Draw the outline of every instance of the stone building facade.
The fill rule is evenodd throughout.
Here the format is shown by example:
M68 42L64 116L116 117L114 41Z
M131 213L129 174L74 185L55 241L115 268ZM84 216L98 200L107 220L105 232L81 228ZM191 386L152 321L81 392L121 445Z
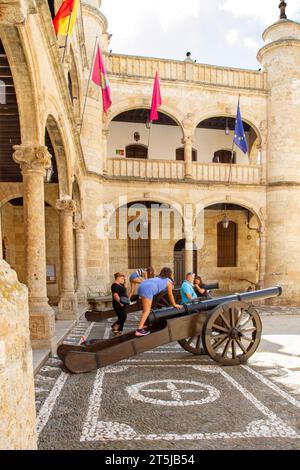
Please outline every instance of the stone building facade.
M172 60L109 54L108 23L101 11L101 0L83 0L72 36L64 50L64 38L56 38L51 19L61 4L61 0L0 0L0 79L5 83L6 101L0 108L0 171L1 255L16 271L20 280L28 286L31 340L33 348L54 347L55 314L52 305L58 305L58 319L78 319L78 303L85 302L87 295L106 294L115 271L131 271L137 262L149 261L157 272L164 264L174 268L179 279L185 271L197 270L208 281L219 280L223 291L242 290L252 286L283 285L284 294L280 301L285 304L298 303L300 299L300 251L298 240L300 135L299 130L300 24L283 18L264 31L265 46L258 53L261 71L235 69ZM129 246L129 241L121 235L114 237L111 221L124 207L131 208L134 203L145 204L148 212L151 204L162 205L163 210L174 209L182 223L181 231L165 239L160 236L142 246ZM103 115L100 88L88 81L97 35L100 41L109 75L113 103L108 113ZM229 163L237 103L239 94L249 149L247 157L236 149L234 164ZM146 122L150 106L154 75L157 70L160 77L163 99L158 121L149 131ZM225 215L230 219L231 241L226 242L222 223ZM143 246L149 255L143 257Z

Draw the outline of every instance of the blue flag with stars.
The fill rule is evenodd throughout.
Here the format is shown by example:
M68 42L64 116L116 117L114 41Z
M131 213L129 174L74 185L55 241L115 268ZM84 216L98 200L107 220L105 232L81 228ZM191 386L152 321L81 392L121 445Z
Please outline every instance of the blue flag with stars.
M248 154L248 146L244 129L240 108L240 103L238 103L237 115L236 120L234 138L234 143L242 150L244 154Z

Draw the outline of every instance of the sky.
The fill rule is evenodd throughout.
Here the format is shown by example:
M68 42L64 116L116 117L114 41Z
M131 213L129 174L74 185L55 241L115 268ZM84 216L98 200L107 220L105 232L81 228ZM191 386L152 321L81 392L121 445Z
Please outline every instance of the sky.
M192 58L199 63L250 69L256 69L260 67L256 59L257 52L263 44L262 33L266 27L278 20L279 16L279 0L153 0L102 0L101 10L108 19L109 31L112 35L109 48L115 53L172 59L183 60L188 50L192 53ZM286 0L288 5L287 10L288 18L300 22L300 0Z

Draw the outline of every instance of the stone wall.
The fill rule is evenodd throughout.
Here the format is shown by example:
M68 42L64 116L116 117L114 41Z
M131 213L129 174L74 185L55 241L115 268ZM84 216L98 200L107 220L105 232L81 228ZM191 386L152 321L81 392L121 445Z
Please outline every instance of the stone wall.
M1 260L0 265L0 385L0 450L22 450L37 449L37 440L35 426L35 411L32 354L30 343L27 289L18 282L16 274L5 261Z

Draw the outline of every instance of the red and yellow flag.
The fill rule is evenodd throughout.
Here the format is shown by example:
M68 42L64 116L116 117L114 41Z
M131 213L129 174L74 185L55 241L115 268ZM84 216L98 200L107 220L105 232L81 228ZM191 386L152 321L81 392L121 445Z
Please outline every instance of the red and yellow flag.
M64 36L71 35L73 31L73 29L76 19L77 12L78 8L79 0L64 0L53 21L53 23L56 35L60 35Z

